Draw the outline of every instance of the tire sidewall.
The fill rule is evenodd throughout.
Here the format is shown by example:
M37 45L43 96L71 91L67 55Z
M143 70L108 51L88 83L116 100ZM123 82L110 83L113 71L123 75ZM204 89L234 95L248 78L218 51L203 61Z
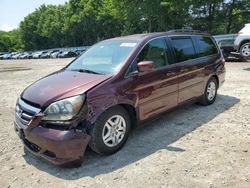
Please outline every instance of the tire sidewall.
M96 121L93 125L92 131L91 132L91 136L90 147L95 151L98 153L105 155L111 154L117 152L126 142L127 141L131 126L131 121L128 113L124 108L117 106L119 107L114 107L109 109L102 114ZM113 147L110 147L105 144L103 140L102 135L103 129L106 123L110 117L114 116L115 115L119 115L123 117L126 123L126 132L122 141L117 145Z

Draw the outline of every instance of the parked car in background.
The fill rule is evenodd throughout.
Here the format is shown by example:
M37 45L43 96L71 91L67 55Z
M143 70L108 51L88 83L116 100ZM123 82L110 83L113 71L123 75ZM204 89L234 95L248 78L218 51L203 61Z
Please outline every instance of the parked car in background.
M78 56L84 53L86 51L84 50L76 50L75 52L77 55Z
M213 36L213 37L217 43L221 50L225 59L227 60L231 55L232 57L232 53L235 52L236 52L234 45L235 38L237 37L237 34L226 34L224 35L217 35Z
M62 51L55 51L57 52L53 52L50 56L52 58L57 58L60 53L61 55Z
M32 55L33 58L36 59L40 58L40 57L42 53L41 51L37 52L34 52Z
M78 54L73 51L65 51L59 54L58 55L59 58L65 58L76 57L77 55Z
M19 59L31 59L32 57L32 53L28 52L25 52L19 56Z
M234 42L234 46L237 52L238 52L242 55L241 56L247 59L250 59L250 23L246 24L245 24L244 28L240 30Z
M40 58L44 58L42 59L47 58L48 58L48 57L50 53L49 50L48 52L42 53L40 56Z
M33 59L46 58L58 58L60 55L60 58L72 57L76 57L80 55L85 52L88 47L89 46L85 46L81 47L76 47L62 48L50 49L32 52L31 51L23 52L0 52L0 59L28 59L35 58Z
M0 59L3 59L3 57L5 53L0 53Z
M19 57L24 53L20 52L14 55L12 55L12 59L19 59Z
M245 24L245 27L236 34L232 34L220 35L213 36L216 41L220 47L222 51L225 58L227 58L230 56L232 56L243 60L244 59L249 59L250 57L250 24Z
M2 59L7 60L7 59L11 59L13 54L11 53L7 53L3 55L2 58Z
M52 54L59 51L60 50L51 50L53 51L49 51L47 52L42 54L41 57L42 58L50 58L51 57L51 53Z
M51 58L51 56L53 53L60 52L60 50L52 50L49 54L48 58Z
M58 165L81 164L85 150L88 144L93 151L105 155L113 154L122 148L128 138L131 129L134 124L142 122L183 104L198 101L204 105L211 105L216 101L217 89L225 82L225 61L217 45L210 35L196 32L168 32L164 33L153 33L128 36L106 40L98 43L68 65L63 69L41 79L26 88L16 102L14 128L27 149L32 153Z
M35 59L37 59L41 58L42 55L47 53L49 51L38 51L40 52L35 52L33 55L34 60Z

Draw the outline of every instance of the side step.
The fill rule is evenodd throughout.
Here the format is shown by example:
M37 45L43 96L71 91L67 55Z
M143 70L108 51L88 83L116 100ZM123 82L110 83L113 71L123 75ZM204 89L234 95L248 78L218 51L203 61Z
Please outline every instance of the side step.
M230 52L230 56L231 55L236 58L240 59L242 61L246 61L247 59L242 56L239 52Z

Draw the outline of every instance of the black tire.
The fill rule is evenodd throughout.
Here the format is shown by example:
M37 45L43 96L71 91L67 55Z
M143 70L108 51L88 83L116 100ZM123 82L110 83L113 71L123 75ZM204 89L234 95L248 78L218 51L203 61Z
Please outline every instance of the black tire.
M208 81L206 85L206 87L203 95L200 102L201 104L207 106L205 105L210 105L214 103L216 99L217 95L218 85L217 79L215 77L211 77ZM214 99L209 98L208 90L210 83L214 83L215 85L215 94L213 98Z
M244 47L248 46L249 47L250 47L250 43L248 42L246 43L244 43L240 48L240 52L241 56L245 59L250 59L250 52L249 54L248 52L249 55L245 55L244 52Z
M126 142L128 138L131 126L131 121L128 113L124 108L120 106L116 106L116 107L111 108L104 112L96 121L90 131L91 139L89 143L90 148L95 152L100 154L103 155L109 155L114 153L118 151L123 147ZM126 125L126 130L124 136L119 144L113 147L110 147L105 144L102 136L104 127L106 123L111 117L115 116L117 115L122 116L125 121Z

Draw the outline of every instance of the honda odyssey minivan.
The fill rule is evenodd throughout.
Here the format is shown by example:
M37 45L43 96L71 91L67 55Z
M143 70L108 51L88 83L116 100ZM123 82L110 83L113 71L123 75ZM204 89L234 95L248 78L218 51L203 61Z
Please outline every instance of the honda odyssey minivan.
M15 129L27 149L34 154L58 165L81 164L87 146L99 154L106 155L117 152L125 143L133 126L183 104L189 102L199 102L205 105L213 104L216 99L217 90L225 80L225 61L217 45L210 35L197 32L173 32L162 33L140 34L110 39L97 43L87 51L64 68L37 81L25 89L17 100L15 111Z

